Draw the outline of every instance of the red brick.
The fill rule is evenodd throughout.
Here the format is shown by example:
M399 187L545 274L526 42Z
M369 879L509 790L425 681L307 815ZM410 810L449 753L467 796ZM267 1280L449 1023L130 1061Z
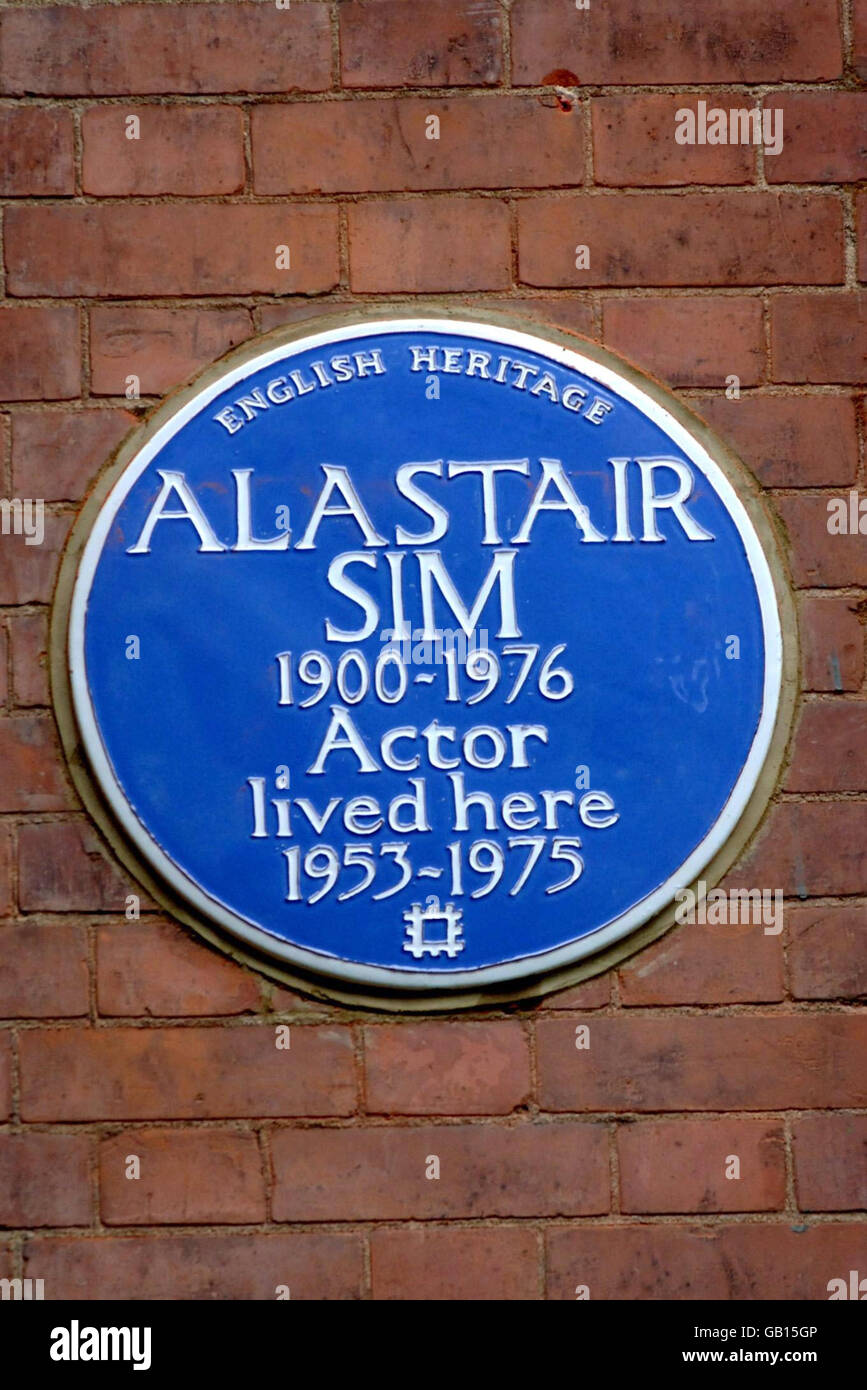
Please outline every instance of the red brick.
M854 1106L867 1104L867 1081L860 1054L867 1043L867 1017L844 1014L653 1016L589 1017L589 1048L576 1049L576 1018L551 1017L537 1021L540 1098L543 1109L557 1111L750 1110L842 1105Z
M0 91L13 94L102 95L120 94L320 91L330 87L330 32L327 6L316 4L294 4L287 10L278 10L274 4L246 3L226 5L206 4L115 5L85 10L71 5L7 10L3 16L3 58L0 67Z
M52 596L61 553L69 530L70 519L66 516L46 512L44 516L44 539L40 545L29 545L23 535L4 536L0 551L0 603L13 605L49 602Z
M375 1113L481 1115L506 1114L524 1103L530 1088L529 1062L526 1037L517 1020L485 1023L445 1022L409 1022L365 1028L364 1035L367 1109Z
M860 78L867 79L867 5L864 0L855 0L853 15L853 56L855 71Z
M595 180L598 184L617 186L672 186L696 183L709 184L737 184L754 182L756 157L753 147L741 145L684 145L676 142L677 112L684 108L696 113L698 99L704 99L710 108L726 103L752 105L752 99L721 97L688 93L596 97L591 104Z
M784 1141L782 1125L778 1120L727 1118L700 1120L654 1120L622 1123L616 1127L622 1210L627 1213L686 1213L778 1211L784 1208L786 1193ZM740 1160L739 1178L725 1176L732 1156Z
M263 1222L266 1216L264 1181L257 1139L254 1133L195 1127L188 1131L173 1129L128 1130L102 1142L99 1153L101 1217L106 1225L177 1224L237 1224ZM140 1177L127 1178L127 1158L132 1154L140 1159Z
M14 910L13 875L13 829L10 823L0 823L0 917L10 916Z
M484 1300L523 1301L539 1298L539 1263L535 1232L521 1227L463 1228L430 1226L392 1230L376 1229L370 1238L372 1295L375 1300L479 1301Z
M280 1130L270 1136L275 1179L273 1214L276 1221L434 1219L439 1218L561 1216L606 1213L609 1209L608 1142L606 1126L583 1123L509 1126L484 1124L399 1127L391 1126ZM426 1167L432 1155L440 1159L440 1177L426 1178Z
M750 850L723 882L724 888L763 886L783 889L786 895L815 896L858 894L867 891L867 868L863 848L867 835L867 801L848 800L844 802L786 803L773 807ZM829 855L829 845L834 847L834 855Z
M7 290L12 294L95 295L157 295L314 292L330 289L338 279L336 209L328 206L216 204L110 204L102 205L16 205L6 215ZM291 269L276 269L276 247L290 247Z
M704 397L689 402L744 460L764 485L770 487L802 487L852 483L857 475L858 451L854 402L848 396L773 396L749 395L736 399Z
M474 296L471 304L466 305L468 310L474 307L483 307L505 313L511 313L524 317L536 318L543 324L552 324L556 327L594 339L598 338L593 300L588 297L574 297L562 295L553 298L529 297L502 299Z
M73 306L37 306L6 304L0 310L0 399L12 401L66 399L77 396L80 388L80 347L78 310ZM46 210L36 205L15 209L27 213L41 213ZM12 217L12 210L7 210L7 219Z
M0 1119L8 1119L12 1110L12 1064L11 1035L7 1032L0 1032Z
M606 1007L610 1001L610 973L604 973L571 988L548 996L539 1003L540 1008L544 1010L569 1009L573 1008L584 1009L592 1009Z
M502 73L502 7L494 0L427 0L422 24L417 9L401 0L351 0L339 6L342 86L349 87L455 86L496 84Z
M65 809L74 804L61 771L61 758L53 720L45 716L26 714L13 717L0 716L0 765L3 769L3 778L0 784L0 811L49 811Z
M510 282L509 213L505 204L488 199L435 199L362 203L348 207L351 288L355 292L438 291L505 288Z
M92 389L97 394L120 395L125 393L127 376L134 373L139 379L140 394L157 395L172 389L252 335L253 329L249 310L242 308L153 308L134 306L99 306L90 311Z
M754 192L650 194L618 193L524 200L518 205L520 281L539 286L635 285L639 286L718 285L725 286L794 283L821 284L839 282L843 274L841 206L837 199L823 194ZM576 269L575 246L589 247L590 268Z
M258 106L252 111L252 142L255 191L261 194L445 189L573 186L583 181L582 115L578 107L568 113L524 96L419 98ZM441 120L438 140L427 139L426 120L432 114Z
M864 650L865 640L864 626L858 618L857 599L819 595L803 595L799 607L804 690L817 691L849 691L861 689L865 670Z
M282 988L275 983L262 981L266 990L270 988L271 998L271 1007L270 1012L281 1015L297 1013L307 1015L314 1013L318 1015L336 1013L338 1008L329 1002Z
M327 298L312 299L288 296L273 303L259 305L255 311L259 327L263 333L286 324L294 324L335 314L345 313L353 305L341 299Z
M841 499L846 503L847 525L849 514L849 490L840 490L833 493L778 495L774 496L774 505L787 531L790 544L790 562L795 586L805 588L865 586L867 582L867 545L863 534L829 532L828 523L833 518L828 503ZM866 499L862 490L858 500Z
M837 1114L824 1113L798 1117L793 1122L793 1149L795 1164L795 1185L798 1205L801 1211L862 1211L867 1209L867 1115Z
M783 146L779 155L765 155L764 166L768 182L843 183L867 177L867 98L864 93L833 91L771 93L764 98L764 108L781 110L783 114Z
M0 1133L0 1224L10 1227L81 1226L90 1223L89 1141L86 1136L55 1133Z
M863 281L867 279L867 192L862 191L855 199L858 270L858 278Z
M29 922L25 925L8 925L0 929L0 1016L12 1018L81 1016L87 1014L89 1006L89 980L86 933L82 927L63 923L48 925Z
M82 114L82 191L99 196L148 195L215 195L236 193L244 188L243 114L238 107L202 106L180 107L110 105L88 109ZM133 115L139 120L139 133L136 139L127 138L127 120Z
M9 673L10 645L6 628L0 625L0 703L4 708L9 703L11 694L9 680Z
M867 292L827 295L787 295L774 298L771 303L771 360L774 380L784 382L832 383L837 382L863 383L867 366Z
M12 450L13 485L17 496L41 496L49 501L81 499L93 479L119 443L135 423L135 417L123 409L87 409L78 411L56 410L15 413L13 417Z
M601 84L805 81L839 76L843 69L836 0L806 0L794 7L786 0L709 0L692 10L677 0L653 0L638 7L629 0L612 0L579 14L568 0L517 0L512 9L512 80L520 86L544 83L552 69L568 69L582 85Z
M0 197L24 196L33 197L71 194L75 192L73 126L71 112L58 109L50 110L33 107L7 107L0 110Z
M629 1006L696 1004L719 1004L776 1001L784 997L781 936L765 935L763 925L703 925L696 923L675 927L661 939L632 958L620 972L621 1002Z
M138 886L131 883L105 855L94 831L85 822L57 822L40 824L22 824L19 828L18 868L20 905L23 911L123 911L128 893L137 893L143 907L150 901Z
M867 701L824 699L811 701L804 705L797 729L792 759L785 778L787 790L807 792L867 790Z
M14 701L17 706L32 707L45 706L50 703L47 666L48 628L47 614L43 611L31 612L14 613L10 618L10 628Z
M99 1013L109 1016L181 1016L237 1014L258 1009L260 994L258 979L215 950L207 948L186 931L167 921L140 920L100 926L97 939L97 996Z
M363 1278L362 1247L357 1236L327 1232L255 1233L235 1234L145 1234L133 1237L46 1237L26 1242L25 1269L32 1277L43 1277L54 1299L95 1300L274 1300L279 1286L289 1286L291 1301L360 1298Z
M719 298L673 298L607 299L603 307L603 342L674 386L699 386L724 385L726 378L734 373L744 387L760 382L765 361L761 301L757 298Z
M549 1232L547 1239L548 1298L574 1300L577 1285L587 1285L591 1300L610 1299L718 1300L751 1302L758 1300L827 1300L829 1279L844 1276L864 1258L864 1226L860 1224L823 1224L803 1229L781 1223L723 1224L725 1225L637 1224L627 1225L574 1226Z
M804 904L791 907L787 913L788 961L792 995L798 999L867 999L867 952L864 948L867 937L867 905L862 903L827 905Z
M290 1049L277 1049L275 1028L266 1026L243 1026L232 1028L114 1028L28 1031L21 1038L21 1117L31 1120L198 1118L349 1114L355 1106L353 1048L348 1030L329 1026L292 1028Z

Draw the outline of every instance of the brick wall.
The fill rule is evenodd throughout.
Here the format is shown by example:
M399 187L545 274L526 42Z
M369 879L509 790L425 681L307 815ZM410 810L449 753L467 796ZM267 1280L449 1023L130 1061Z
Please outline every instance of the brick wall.
M867 616L867 536L828 534L827 500L867 488L858 384L863 378L867 195L854 182L864 174L867 5L863 0L593 0L585 12L569 0L395 0L49 5L37 1L0 8L0 177L4 295L0 309L0 448L4 496L47 500L45 543L0 536L0 1223L0 1272L45 1279L47 1297L273 1298L279 1284L298 1297L574 1297L577 1284L596 1297L825 1298L828 1279L867 1269L867 1018L867 737L863 626ZM124 920L125 881L78 804L60 756L46 682L46 626L59 554L81 498L114 446L155 400L237 343L282 323L395 294L509 306L600 340L677 389L741 455L765 488L786 537L802 626L803 691L791 758L765 823L729 883L784 888L788 906L782 938L682 926L620 968L536 1006L445 1019L397 1019L316 1004L233 964L145 904L140 922ZM676 144L675 111L702 98L711 106L783 109L784 149ZM291 1050L276 1050L274 1023L291 1023ZM275 269L275 245L291 246L291 270ZM590 1050L573 1046L578 1024L590 1024ZM575 269L575 244L590 247L590 269ZM727 1155L740 1156L741 1179L724 1178ZM141 1179L125 1178L126 1155L140 1156ZM440 1157L440 1180L425 1178L428 1155ZM428 115L440 119L439 141L425 138Z

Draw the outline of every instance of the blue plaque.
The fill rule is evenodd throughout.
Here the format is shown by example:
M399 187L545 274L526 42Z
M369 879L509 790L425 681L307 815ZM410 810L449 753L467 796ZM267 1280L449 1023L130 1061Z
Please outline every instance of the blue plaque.
M69 683L78 736L91 776L134 855L196 918L258 959L345 990L432 995L539 989L661 919L677 891L717 864L736 827L752 826L779 733L785 659L774 553L746 480L695 418L626 365L583 340L476 319L375 317L266 338L213 368L197 386L164 406L121 456L84 525L69 614Z

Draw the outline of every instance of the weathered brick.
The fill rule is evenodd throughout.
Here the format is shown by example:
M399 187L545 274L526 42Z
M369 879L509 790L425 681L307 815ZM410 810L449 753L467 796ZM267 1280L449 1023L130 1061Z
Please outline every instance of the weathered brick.
M669 1300L827 1300L829 1279L848 1276L849 1269L863 1265L864 1225L855 1223L825 1224L795 1228L783 1222L715 1225L649 1224L584 1227L574 1224L567 1229L552 1230L547 1236L547 1274L549 1298L574 1300L576 1285L588 1286L590 1299Z
M0 308L0 399L14 401L69 399L78 395L81 382L79 322L78 309L72 306L39 306L7 304ZM39 213L45 210L36 205L15 209L24 212ZM13 215L9 209L7 219Z
M13 871L14 850L13 841L13 826L8 822L0 823L0 917L10 916L14 910Z
M167 3L156 5L126 4L86 8L70 5L6 10L3 15L3 55L0 64L0 91L13 94L100 95L124 94L319 91L330 87L331 70L328 6L317 4L293 4L287 9L256 3L184 5Z
M867 999L867 905L861 903L828 905L805 904L793 906L787 912L788 958L791 992L796 999Z
M526 1038L518 1021L486 1023L442 1022L409 1022L365 1028L364 1034L367 1110L378 1113L467 1115L506 1114L525 1102L530 1088L529 1063Z
M29 707L47 706L50 702L47 666L48 631L47 614L43 611L30 612L24 611L10 615L10 630L14 704Z
M837 7L833 0L805 0L795 7L786 0L709 0L692 10L676 0L654 0L638 8L628 0L612 0L578 15L567 0L517 0L511 11L513 81L523 86L549 82L551 70L568 69L581 85L600 84L806 81L839 77L843 67Z
M867 1042L867 1017L842 1014L657 1016L630 1015L617 1017L589 1016L589 1048L576 1049L575 1018L551 1017L537 1021L541 1105L548 1111L622 1110L635 1111L804 1108L834 1105L858 1106L867 1103L867 1081L859 1054Z
M799 606L804 689L814 691L852 691L860 689L865 672L865 628L859 620L856 599L821 595L802 595Z
M61 553L65 544L70 524L69 516L46 512L44 514L44 538L39 546L28 544L26 536L14 534L4 538L0 550L0 603L13 605L49 602L52 596ZM30 500L44 500L30 493Z
M0 1032L0 1119L8 1119L12 1109L12 1067L11 1034L7 1032Z
M115 448L135 423L135 416L122 409L88 409L79 411L57 410L13 414L12 449L13 482L16 496L41 496L49 501L80 499L95 476Z
M74 804L61 770L61 758L53 720L43 715L26 714L10 717L0 715L0 765L3 769L3 777L0 783L0 811L50 811L67 809Z
M21 824L18 833L19 900L22 911L123 911L128 893L137 893L143 907L151 902L138 886L132 884L106 856L94 831L84 822Z
M5 107L0 110L0 197L26 196L30 197L70 195L75 191L73 125L71 112L60 109L46 109L34 107Z
M0 1133L0 1224L9 1227L82 1226L90 1223L89 1139L85 1136L59 1133L26 1132L22 1133Z
M617 1145L621 1193L621 1210L627 1213L660 1213L778 1211L784 1208L786 1192L784 1139L781 1121L723 1117L697 1120L644 1120L617 1125ZM738 1177L729 1177L732 1157L740 1160Z
M694 923L675 927L661 939L632 958L620 971L621 1002L628 1006L762 1002L781 1000L784 995L781 935L764 935L764 925L738 924L717 925Z
M101 1220L108 1225L173 1224L235 1224L263 1222L266 1216L264 1181L257 1139L254 1133L196 1127L188 1131L173 1129L131 1129L103 1141L99 1151ZM140 1177L129 1179L127 1166L130 1155L138 1156Z
M355 292L434 291L505 288L510 282L509 253L509 214L505 204L489 199L433 199L422 202L401 200L356 204L348 209L351 289Z
M611 977L609 973L602 973L569 989L552 994L541 1000L539 1005L542 1010L571 1009L592 1009L606 1007L610 1001L610 987Z
M28 1241L25 1247L25 1273L42 1278L55 1299L132 1300L275 1300L279 1286L289 1287L291 1300L350 1299L361 1297L363 1266L361 1242L357 1236L326 1232L262 1233L234 1234L145 1234L133 1237L45 1237Z
M786 295L773 298L771 304L771 358L773 379L782 382L832 383L837 382L864 382L867 363L867 292L826 295Z
M793 755L785 778L787 790L807 792L867 790L867 701L824 699L809 702L803 707L796 733Z
M567 113L524 96L417 98L259 106L253 109L251 124L255 192L262 194L445 189L573 186L583 182L582 116L578 107ZM427 138L427 120L434 115L440 122L438 139Z
M144 919L100 926L97 938L97 997L99 1013L109 1016L183 1016L237 1014L258 1009L260 989L255 977L224 956L198 942L189 930L185 931L170 922Z
M761 380L764 364L764 349L761 301L757 298L707 297L664 299L655 297L635 299L608 299L603 306L603 341L661 379L675 386L704 386L723 385L729 375L735 374L743 386L755 385Z
M617 193L522 200L518 207L520 281L529 285L557 287L603 285L670 286L692 285L839 284L843 276L841 204L828 194L754 192L645 194ZM589 247L589 268L576 269L576 246Z
M863 848L867 835L867 801L848 800L844 802L786 803L773 807L748 853L740 859L736 868L723 881L723 888L740 887L781 888L787 896L848 895L867 892L867 868ZM829 845L835 848L829 855Z
M350 0L339 7L341 54L341 80L344 87L444 86L489 85L500 81L502 69L502 10L496 0L426 0L423 25L419 25L419 12L401 0Z
M231 194L243 190L245 179L242 113L238 107L204 106L180 107L110 105L88 109L82 115L82 191L98 196L151 195L208 195ZM129 116L138 118L138 134L133 140L127 137Z
M853 15L853 58L855 70L858 76L863 79L867 79L867 5L864 0L855 0Z
M851 398L842 396L766 396L751 394L734 400L722 396L693 399L690 403L740 456L766 487L810 487L854 482L858 460L855 408Z
M799 1208L803 1211L862 1211L867 1209L867 1115L826 1113L801 1116L794 1119L792 1130L796 1195Z
M277 1049L274 1027L242 1026L233 1028L114 1028L29 1031L21 1037L21 1115L28 1120L137 1119L349 1114L354 1107L355 1097L351 1038L347 1029L326 1026L292 1028L290 1049Z
M15 205L6 215L7 287L11 294L153 296L193 294L314 292L330 289L338 280L337 211L328 206L216 204L109 204L101 205ZM289 246L291 269L277 269L277 247Z
M783 146L779 155L765 155L764 168L768 182L842 183L867 178L867 94L859 92L816 91L767 94L764 99L765 109L781 110L783 123Z
M126 389L128 374L138 376L140 394L157 395L172 389L252 335L253 328L249 310L242 308L154 308L134 306L100 306L90 311L92 389L96 394L123 395Z
M608 1145L606 1126L583 1123L509 1126L484 1124L399 1127L391 1126L279 1130L270 1137L275 1178L273 1214L276 1221L374 1220L575 1215L604 1213L609 1210ZM438 1177L427 1176L433 1156L439 1160Z
M828 523L839 514L839 507L829 508L829 504L842 500L845 504L847 529L851 512L848 490L839 490L833 493L778 495L774 497L774 505L786 529L790 544L790 560L794 585L806 588L865 586L867 582L867 545L863 534L849 531L845 533L829 532ZM865 494L860 492L857 501L863 501Z
M29 922L25 925L6 925L0 931L0 1017L57 1017L86 1015L89 1007L89 978L86 934L81 926L63 923L47 925Z
M477 1301L484 1300L522 1301L539 1298L539 1265L535 1232L521 1227L465 1228L428 1226L419 1228L375 1229L370 1239L372 1294L375 1300Z
M717 145L681 144L676 141L677 113L684 109L695 112L700 98L711 108L735 99L690 93L597 97L591 103L595 181L604 186L671 186L697 183L728 185L754 182L756 152L749 146L735 144ZM745 98L734 104L751 105L751 101Z

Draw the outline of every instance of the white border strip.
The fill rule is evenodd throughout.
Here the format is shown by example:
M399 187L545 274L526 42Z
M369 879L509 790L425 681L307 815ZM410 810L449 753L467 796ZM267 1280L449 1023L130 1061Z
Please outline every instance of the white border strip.
M352 982L415 991L451 991L521 979L566 967L628 935L669 904L676 890L694 881L728 839L753 793L769 750L778 711L782 679L782 633L772 576L765 553L747 512L726 475L699 442L666 409L624 377L574 350L523 332L468 320L410 318L374 320L315 333L249 359L192 398L165 423L127 466L104 501L83 550L75 580L69 623L69 670L74 709L91 768L120 825L146 861L197 911L265 954L313 972ZM729 513L741 536L757 589L765 641L765 670L762 713L746 762L722 812L704 840L659 888L607 925L570 944L493 967L445 973L417 972L395 967L363 966L292 944L241 917L209 895L168 857L135 815L115 777L100 734L89 695L85 659L85 626L90 589L110 529L131 488L167 442L229 387L267 367L323 345L390 333L442 333L483 339L532 352L581 373L628 401L662 430L705 475Z

